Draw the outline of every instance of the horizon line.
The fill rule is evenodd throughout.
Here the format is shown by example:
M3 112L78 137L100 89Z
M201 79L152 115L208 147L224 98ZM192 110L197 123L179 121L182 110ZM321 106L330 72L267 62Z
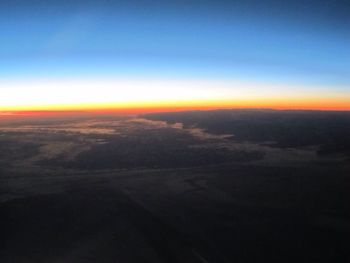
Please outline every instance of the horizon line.
M198 111L232 110L259 110L282 111L309 111L346 112L350 112L350 108L325 107L321 108L303 107L237 107L231 106L233 107L198 106L187 107L185 106L180 106L176 107L144 107L122 108L113 108L87 109L89 108L81 109L54 109L22 110L24 109L16 110L0 110L0 118L23 117L39 116L72 115L77 114L90 115L88 114L98 115L119 114L124 115L145 114L150 113L175 112Z

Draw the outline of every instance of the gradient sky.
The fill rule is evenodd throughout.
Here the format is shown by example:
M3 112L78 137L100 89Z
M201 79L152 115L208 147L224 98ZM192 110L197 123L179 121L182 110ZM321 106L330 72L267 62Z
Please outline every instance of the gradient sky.
M321 0L287 1L268 0L228 1L153 1L31 1L11 1L0 1L0 110L58 108L64 104L68 108L98 105L113 106L174 104L201 102L215 106L283 107L292 108L332 108L350 109L350 4L348 0L332 1Z

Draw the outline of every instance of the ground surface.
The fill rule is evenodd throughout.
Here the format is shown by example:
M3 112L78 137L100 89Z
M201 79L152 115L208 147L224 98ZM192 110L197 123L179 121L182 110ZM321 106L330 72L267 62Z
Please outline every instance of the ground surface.
M304 112L216 111L124 117L106 116L69 119L0 121L0 219L1 231L0 262L258 262L349 262L350 210L348 205L350 176L347 127L350 116L343 113L331 115L320 112Z

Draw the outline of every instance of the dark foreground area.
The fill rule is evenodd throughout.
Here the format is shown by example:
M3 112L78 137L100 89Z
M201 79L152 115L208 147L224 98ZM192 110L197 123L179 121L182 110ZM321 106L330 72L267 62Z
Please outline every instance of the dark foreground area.
M312 112L315 121L302 121L294 115L294 123L289 119L289 129L284 128L283 115L288 113L270 111L270 117L258 118L260 112L229 111L228 117L226 112L200 112L180 113L187 118L192 115L191 122L179 119L179 113L138 117L100 117L39 122L35 120L1 123L0 128L0 216L1 233L0 262L246 262L349 262L350 224L349 193L350 173L349 157L346 146L339 150L321 151L328 145L348 140L346 136L340 137L350 116L344 113L337 115L337 125L328 125L330 120L318 112ZM308 129L308 123L322 127L323 131L313 139L300 139L303 143L291 144L293 136L286 132L310 134L297 129ZM255 126L256 133L261 133L260 125L266 127L273 125L273 136L268 140L262 135L237 135L248 126ZM205 118L214 114L225 114L220 119L224 132L205 127ZM319 140L328 137L327 143ZM235 128L235 120L240 124Z

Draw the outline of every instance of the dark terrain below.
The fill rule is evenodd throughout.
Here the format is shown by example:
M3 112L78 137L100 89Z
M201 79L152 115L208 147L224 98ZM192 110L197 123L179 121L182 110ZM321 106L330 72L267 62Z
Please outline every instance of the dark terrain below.
M0 262L223 262L349 262L350 225L349 192L350 174L348 134L350 113L305 112L246 111L222 111L153 114L142 117L96 117L88 119L63 119L45 122L36 120L0 123L0 219L1 231Z

